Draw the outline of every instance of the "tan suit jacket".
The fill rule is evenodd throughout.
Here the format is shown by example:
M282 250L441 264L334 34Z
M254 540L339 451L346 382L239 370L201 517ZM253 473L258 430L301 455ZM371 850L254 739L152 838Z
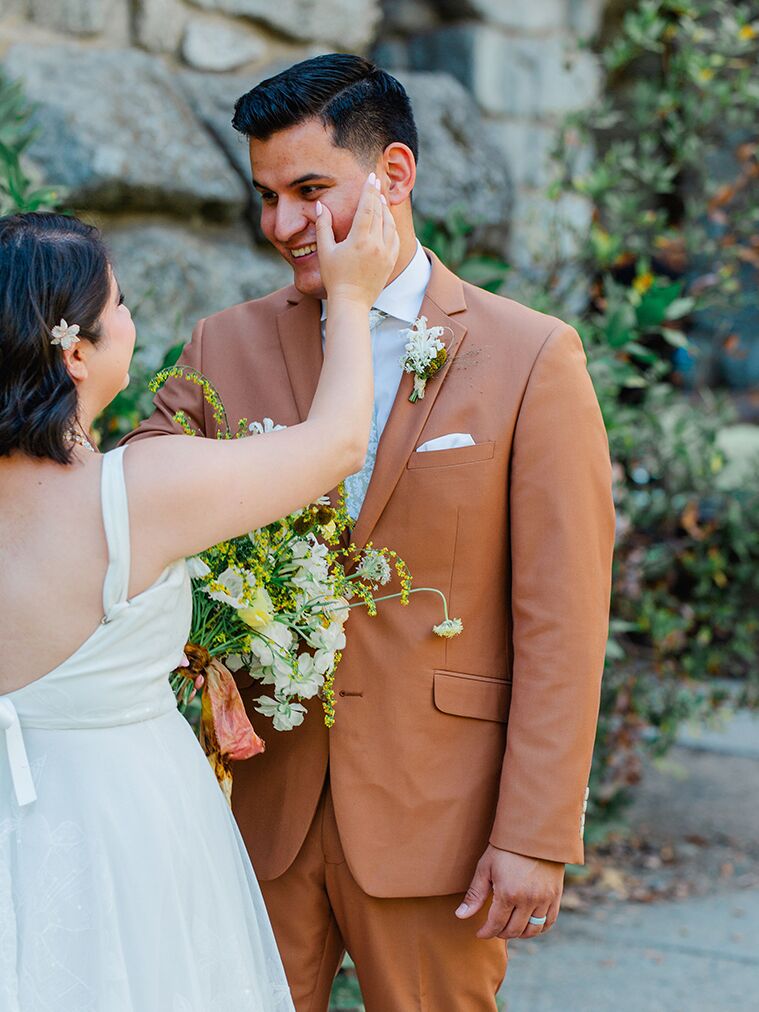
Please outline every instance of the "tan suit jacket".
M392 546L409 563L416 586L438 587L448 595L451 615L463 618L464 635L446 641L431 633L442 612L435 595L417 595L406 609L389 601L374 619L355 609L346 628L349 643L337 672L337 721L332 731L325 730L316 700L302 727L279 734L252 707L262 688L247 677L239 683L254 725L266 740L266 753L235 768L234 810L260 878L270 881L288 869L305 838L329 768L336 817L349 868L364 891L379 898L442 895L464 891L486 845L559 862L582 861L582 817L596 724L608 620L613 524L609 448L580 340L567 324L462 282L429 253L433 270L421 313L447 329L448 360L419 403L408 402L413 377L405 373L380 443L375 469L354 533L356 543ZM307 416L322 360L319 302L290 287L200 321L181 359L206 374L219 389L233 425L241 417L293 425ZM156 398L156 411L129 440L176 431L170 417L181 405L210 436L214 422L193 385L171 381ZM420 443L453 432L471 433L477 445L417 453Z

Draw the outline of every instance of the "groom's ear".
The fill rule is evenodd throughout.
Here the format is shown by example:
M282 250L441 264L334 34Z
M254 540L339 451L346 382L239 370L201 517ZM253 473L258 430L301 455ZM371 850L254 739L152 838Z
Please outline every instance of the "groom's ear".
M381 161L386 179L385 185L388 202L392 205L398 205L409 199L414 187L416 178L416 161L413 153L408 146L400 142L393 142L384 150Z

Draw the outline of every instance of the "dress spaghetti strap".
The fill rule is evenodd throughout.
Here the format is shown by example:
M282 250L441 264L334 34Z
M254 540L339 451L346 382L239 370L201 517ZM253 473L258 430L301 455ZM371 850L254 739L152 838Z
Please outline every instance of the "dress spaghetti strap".
M103 587L103 604L105 621L109 620L115 607L127 601L131 559L128 502L123 466L124 446L108 452L103 456L101 478L101 497L102 513L107 543L109 560Z

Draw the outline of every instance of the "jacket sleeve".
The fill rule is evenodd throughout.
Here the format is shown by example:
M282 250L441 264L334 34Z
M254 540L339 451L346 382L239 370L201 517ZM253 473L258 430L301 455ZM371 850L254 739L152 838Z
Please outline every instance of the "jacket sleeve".
M195 384L182 379L169 379L154 397L155 408L152 414L135 429L121 440L120 445L159 435L179 434L183 431L174 420L175 413L181 410L187 415L190 423L204 435L209 435L207 420L206 405L201 389ZM185 346L177 364L188 366L202 373L202 356L203 334L205 320L201 320L194 328L191 341Z
M513 685L505 754L491 844L504 850L563 863L582 863L586 792L595 735L608 626L614 522L608 442L580 340L574 330L561 323L546 339L532 368L518 416L513 443L510 486L511 592L513 651Z

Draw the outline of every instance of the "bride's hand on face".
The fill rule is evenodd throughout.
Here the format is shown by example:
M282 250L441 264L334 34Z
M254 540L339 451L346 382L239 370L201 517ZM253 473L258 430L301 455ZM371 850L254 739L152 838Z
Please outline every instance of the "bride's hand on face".
M316 231L320 273L329 299L344 297L365 304L368 311L384 287L398 257L400 242L393 217L372 172L364 185L349 234L342 242L337 243L334 238L331 214L328 207L320 202L317 210Z

